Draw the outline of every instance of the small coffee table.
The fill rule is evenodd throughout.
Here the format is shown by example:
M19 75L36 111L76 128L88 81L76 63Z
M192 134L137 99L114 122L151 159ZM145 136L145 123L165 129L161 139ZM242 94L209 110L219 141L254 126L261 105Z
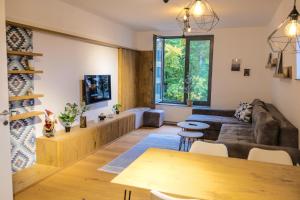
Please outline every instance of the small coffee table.
M190 148L193 142L197 140L202 139L204 135L204 133L199 131L201 131L207 129L211 126L207 124L200 122L189 122L183 121L185 122L180 122L176 125L182 128L182 131L179 133L178 134L180 137L179 152L182 148L182 144L183 145L183 149L184 151L188 151Z
M183 121L185 122L181 122L177 123L177 126L181 127L184 130L189 130L198 131L202 130L207 129L211 126L205 123L199 122L189 122Z
M177 134L181 137L180 138L179 151L182 149L182 144L183 146L183 151L189 151L189 149L190 149L193 142L198 140L202 138L203 138L204 134L205 133L200 132L184 131L181 132Z

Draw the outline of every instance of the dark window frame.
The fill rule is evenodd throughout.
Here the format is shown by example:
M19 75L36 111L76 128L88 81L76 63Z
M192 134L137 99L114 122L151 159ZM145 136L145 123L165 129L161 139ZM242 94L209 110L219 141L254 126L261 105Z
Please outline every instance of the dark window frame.
M209 65L208 96L208 100L206 101L193 101L193 105L204 106L210 106L211 104L211 99L212 79L213 63L214 41L214 35L208 35L186 36L158 36L154 35L153 39L155 52L154 53L154 60L155 70L156 68L156 40L157 38L168 39L178 39L182 38L186 39L186 43L185 62L185 67L184 65L185 72L184 77L186 81L187 78L189 73L190 63L190 41L209 40L210 42ZM165 41L163 41L163 49L161 75L162 78L161 83L162 102L159 102L159 104L171 104L186 105L188 96L187 92L184 91L184 100L183 102L171 101L166 101L163 99L164 85L164 61L165 53L164 55L165 49ZM184 82L184 88L186 88L188 83ZM155 99L155 95L154 97L154 101L156 104ZM154 75L154 81L156 76L155 77L155 72ZM154 95L155 93L155 88L154 90ZM154 83L155 85L155 80Z

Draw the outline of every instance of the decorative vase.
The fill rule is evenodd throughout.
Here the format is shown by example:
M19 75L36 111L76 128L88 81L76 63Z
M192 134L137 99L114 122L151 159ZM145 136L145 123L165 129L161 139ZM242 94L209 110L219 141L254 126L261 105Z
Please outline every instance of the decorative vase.
M116 110L116 114L119 115L120 113L120 111L118 110Z
M87 126L87 121L86 116L80 116L80 128L86 128Z
M71 126L65 126L65 132L67 133L71 131Z
M187 106L192 107L193 103L193 101L189 99L187 101Z

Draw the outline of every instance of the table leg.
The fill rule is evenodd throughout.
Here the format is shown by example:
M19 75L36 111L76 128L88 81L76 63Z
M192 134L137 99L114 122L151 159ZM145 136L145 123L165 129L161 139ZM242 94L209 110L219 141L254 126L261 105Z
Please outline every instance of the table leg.
M127 193L127 190L125 190L124 193L124 200L131 200L131 193L133 192L129 191ZM128 193L128 198L127 196Z
M177 150L181 151L182 144L183 140L183 137L180 137L179 149Z

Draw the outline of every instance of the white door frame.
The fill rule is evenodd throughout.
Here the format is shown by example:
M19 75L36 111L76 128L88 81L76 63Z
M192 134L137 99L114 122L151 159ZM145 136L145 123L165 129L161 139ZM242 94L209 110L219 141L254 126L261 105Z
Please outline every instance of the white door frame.
M3 123L9 116L0 116L0 200L13 200L12 183L11 161L10 148L10 136L9 125L5 126ZM1 114L4 110L8 110L8 91L7 70L7 63L6 44L6 40L5 9L5 0L0 0L0 84L0 112Z

